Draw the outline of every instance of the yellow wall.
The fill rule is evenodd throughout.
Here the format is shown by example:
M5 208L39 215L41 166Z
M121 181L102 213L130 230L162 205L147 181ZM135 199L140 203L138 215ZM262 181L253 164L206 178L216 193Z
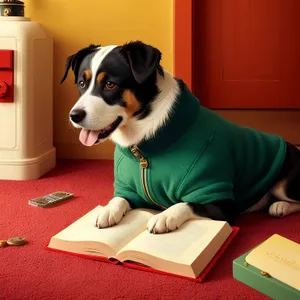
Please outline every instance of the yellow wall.
M114 145L110 142L106 142L97 146L89 148L81 145L78 139L79 132L70 125L68 119L68 112L77 99L77 94L72 73L63 85L59 84L64 68L65 60L67 56L92 43L104 45L123 43L132 40L139 39L159 48L163 54L162 65L173 73L173 0L116 0L112 1L104 0L92 0L88 1L76 0L25 0L25 14L33 20L39 22L54 39L54 142L59 157L74 158L112 158Z

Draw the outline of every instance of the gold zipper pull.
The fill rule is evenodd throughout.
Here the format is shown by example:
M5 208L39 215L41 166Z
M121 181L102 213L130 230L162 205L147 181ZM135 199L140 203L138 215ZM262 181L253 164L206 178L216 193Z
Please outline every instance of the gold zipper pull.
M150 165L149 164L147 160L147 159L144 158L138 150L136 146L135 148L134 145L131 149L131 153L139 160L141 168L145 169L146 168Z
M146 169L149 165L148 161L144 158L141 158L140 160L140 164L141 168L145 169L145 167Z

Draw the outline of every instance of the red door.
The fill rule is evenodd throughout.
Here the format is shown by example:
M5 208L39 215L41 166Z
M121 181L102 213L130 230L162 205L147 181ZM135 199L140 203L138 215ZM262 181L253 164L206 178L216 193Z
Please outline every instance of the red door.
M203 105L212 108L300 108L300 0L193 0L193 90Z

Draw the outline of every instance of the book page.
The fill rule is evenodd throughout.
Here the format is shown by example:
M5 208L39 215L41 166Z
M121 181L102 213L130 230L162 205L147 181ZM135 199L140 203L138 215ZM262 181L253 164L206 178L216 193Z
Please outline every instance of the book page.
M195 263L195 276L196 278L199 274L209 262L232 232L232 228L227 223L222 221L204 220L192 220L185 223L176 231L164 234L151 234L146 230L126 245L118 254L119 260L133 260L138 256L140 263L142 258L144 262L152 267L166 271L172 271L166 269L161 260L168 261L173 263L191 266ZM195 261L202 254L201 261ZM174 266L174 272L181 273ZM155 258L159 258L159 261L155 261Z
M264 242L251 251L246 257L246 262L262 271L268 272L271 276L284 283L300 291L300 245L292 241L277 234L274 234L268 239Z
M66 245L67 249L59 249L62 250L68 251L71 244L72 243L80 242L81 246L86 248L77 251L81 253L88 252L86 253L101 251L95 248L95 242L100 242L109 246L116 253L131 240L145 230L147 225L147 221L154 215L155 211L143 209L137 209L129 211L117 225L107 228L99 229L93 225L92 217L101 209L101 205L97 207L57 234L51 239L68 242ZM53 248L63 248L63 243L60 247L58 241ZM93 248L89 248L89 242L92 242ZM49 246L51 247L51 241Z

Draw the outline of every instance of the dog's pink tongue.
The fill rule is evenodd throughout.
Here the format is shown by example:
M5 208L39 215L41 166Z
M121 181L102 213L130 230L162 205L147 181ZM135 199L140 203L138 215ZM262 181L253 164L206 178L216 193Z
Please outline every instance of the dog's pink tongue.
M98 139L98 134L99 136L100 131L96 131L84 129L82 129L80 133L79 139L83 145L88 146L93 146Z

